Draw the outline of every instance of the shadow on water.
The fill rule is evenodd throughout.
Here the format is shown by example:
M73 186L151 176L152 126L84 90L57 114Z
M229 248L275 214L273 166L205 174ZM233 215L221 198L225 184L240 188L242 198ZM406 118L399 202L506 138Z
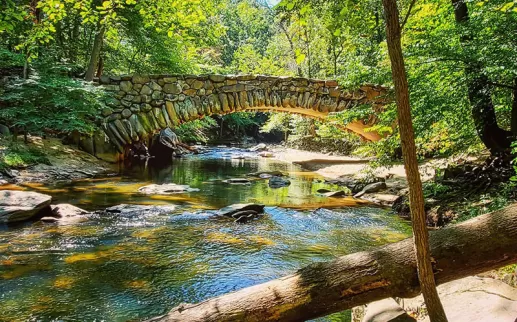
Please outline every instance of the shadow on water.
M136 320L162 314L181 302L196 302L288 274L312 262L321 261L403 239L410 234L409 226L381 208L358 207L351 199L336 209L303 209L306 204L326 205L328 198L318 197L315 190L328 185L315 181L314 175L303 175L299 167L266 159L259 159L240 150L216 150L210 153L175 160L172 164L160 167L137 165L125 170L120 177L70 183L44 188L60 202L69 202L92 210L123 203L176 205L175 212L162 214L150 212L133 215L103 213L94 215L86 222L69 226L36 223L0 229L0 320L94 320L119 321ZM236 224L205 209L218 209L230 203L257 202L266 204L266 215L261 219L245 225ZM292 183L288 188L270 189L266 180L254 180L245 185L230 185L222 181L229 178L243 178L247 173L274 170L285 172ZM199 188L199 192L162 196L147 196L136 193L139 187L152 183L172 183ZM327 317L323 321L348 321L349 313ZM232 159L232 154L244 155L248 159ZM287 209L276 205L297 207L302 209Z

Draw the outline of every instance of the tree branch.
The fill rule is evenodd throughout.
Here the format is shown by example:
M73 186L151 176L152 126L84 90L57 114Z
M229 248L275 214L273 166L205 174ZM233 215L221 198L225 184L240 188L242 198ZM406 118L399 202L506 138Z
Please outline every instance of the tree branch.
M412 0L412 2L411 2L407 12L403 21L400 28L401 30L401 32L404 28L404 27L408 20L411 13L413 7L416 2L416 0Z

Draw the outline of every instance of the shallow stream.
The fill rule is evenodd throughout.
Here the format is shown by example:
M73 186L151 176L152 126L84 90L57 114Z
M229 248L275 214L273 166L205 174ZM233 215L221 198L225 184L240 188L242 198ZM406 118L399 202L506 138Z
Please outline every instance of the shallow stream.
M358 203L350 198L325 198L315 192L320 188L336 188L323 183L316 174L304 171L297 166L270 159L259 158L255 154L236 149L213 149L207 153L174 160L173 164L161 167L152 167L139 164L122 171L120 176L48 186L30 184L29 189L53 195L55 203L70 203L92 211L123 203L154 205L174 205L177 209L164 215L150 212L134 216L115 214L92 215L88 221L73 225L43 224L39 222L10 227L0 226L0 321L50 320L69 321L119 321L140 320L162 314L179 304L195 302L292 273L301 267L315 261L321 261L407 238L410 233L410 227L387 210ZM235 203L265 203L266 216L249 224L237 224L227 218L219 218L209 211ZM286 173L293 184L286 188L271 189L265 180L255 180L245 185L232 185L221 181L230 178L241 178L252 172L276 170ZM167 183L186 184L201 191L183 194L146 196L137 193L137 188L151 183ZM350 313L324 318L328 321L348 321ZM237 154L247 159L231 158Z

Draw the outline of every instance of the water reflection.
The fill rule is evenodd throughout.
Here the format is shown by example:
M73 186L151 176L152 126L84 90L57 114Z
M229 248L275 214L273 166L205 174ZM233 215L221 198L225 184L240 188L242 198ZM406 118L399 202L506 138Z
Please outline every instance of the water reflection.
M382 209L366 207L343 207L335 209L287 209L276 205L299 207L328 201L314 192L325 184L313 181L313 176L299 175L300 169L295 166L265 159L232 159L224 150L211 153L177 161L169 167L127 169L121 177L42 188L66 190L55 194L56 199L95 209L121 203L174 204L177 210L167 213L143 213L133 216L117 214L94 215L86 222L70 226L59 226L39 223L0 230L0 320L91 320L122 321L140 319L162 314L181 302L195 302L282 276L314 261L321 261L405 238L409 233L408 226ZM217 216L204 208L215 209L237 202L260 202L266 204L266 216L245 226ZM225 184L222 180L234 177L244 177L248 172L279 170L289 174L292 186L271 190L265 180L257 180L246 186ZM186 184L199 188L200 192L167 196L144 196L136 193L137 188L152 182ZM346 314L325 320L342 321Z

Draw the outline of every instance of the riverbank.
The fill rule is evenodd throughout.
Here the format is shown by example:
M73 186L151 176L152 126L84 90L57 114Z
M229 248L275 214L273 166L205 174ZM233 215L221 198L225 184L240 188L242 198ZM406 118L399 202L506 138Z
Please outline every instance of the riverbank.
M38 183L50 184L60 181L76 180L116 174L118 171L118 165L114 165L98 159L74 146L63 144L62 140L55 138L49 138L45 139L33 136L28 138L27 144L23 143L22 137L14 144L10 138L0 138L0 155L2 160L0 170L0 185L11 184Z

